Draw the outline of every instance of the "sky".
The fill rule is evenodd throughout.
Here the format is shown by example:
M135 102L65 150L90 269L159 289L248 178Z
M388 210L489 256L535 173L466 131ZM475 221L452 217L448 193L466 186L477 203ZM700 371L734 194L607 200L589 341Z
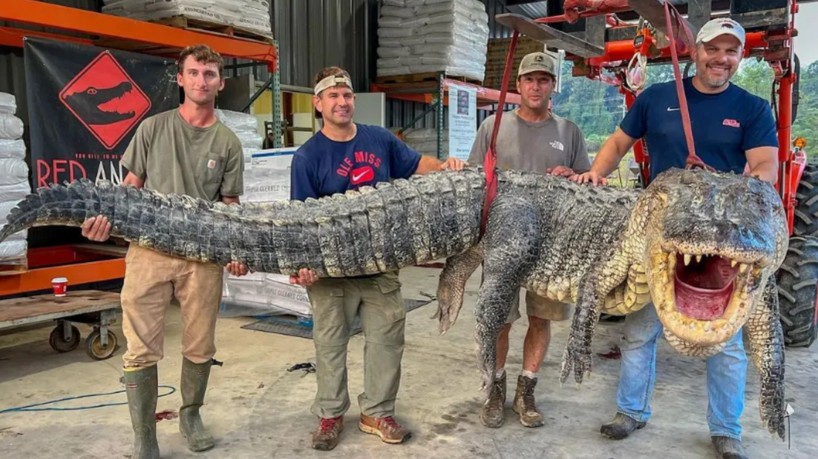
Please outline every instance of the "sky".
M799 4L799 11L795 18L795 25L799 35L795 38L794 47L795 53L799 56L802 68L806 67L811 63L818 60L818 46L815 45L818 43L818 27L814 27L818 22L818 3Z

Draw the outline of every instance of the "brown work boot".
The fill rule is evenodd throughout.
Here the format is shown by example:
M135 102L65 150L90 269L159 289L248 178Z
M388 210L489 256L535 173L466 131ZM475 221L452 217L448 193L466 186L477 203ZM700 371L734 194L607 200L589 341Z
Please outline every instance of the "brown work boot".
M512 406L513 411L518 414L522 425L526 427L539 427L543 425L543 418L541 414L537 409L534 397L534 389L537 383L537 378L529 378L519 374L516 391Z
M343 430L343 417L340 416L335 418L322 418L320 419L318 428L312 438L312 448L318 450L329 451L336 447L339 441L340 435Z
M368 416L361 414L358 427L362 432L379 436L383 442L391 444L399 444L404 442L411 438L411 432L396 422L396 420L391 416L377 418Z
M481 410L480 415L481 422L484 426L492 428L498 428L502 426L504 422L504 407L506 400L506 376L504 372L502 377L495 380L491 388L490 393Z

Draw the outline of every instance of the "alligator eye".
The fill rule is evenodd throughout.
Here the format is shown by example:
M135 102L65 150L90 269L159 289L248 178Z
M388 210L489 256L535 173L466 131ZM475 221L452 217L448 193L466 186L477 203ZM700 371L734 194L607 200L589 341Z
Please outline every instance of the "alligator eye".
M90 95L94 95L97 94L98 91L95 88L91 87L86 90L86 93Z

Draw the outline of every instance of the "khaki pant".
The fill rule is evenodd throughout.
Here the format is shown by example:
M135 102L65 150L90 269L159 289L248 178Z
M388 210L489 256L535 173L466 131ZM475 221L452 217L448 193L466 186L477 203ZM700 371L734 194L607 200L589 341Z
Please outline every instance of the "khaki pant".
M356 316L360 317L365 338L364 357L364 391L358 398L361 413L375 418L394 415L396 397L400 383L401 363L404 346L405 308L400 291L400 283L397 272L362 278L323 278L307 289L313 309L313 339L316 350L317 382L317 394L311 409L312 413L322 418L331 418L343 415L350 407L347 383L347 348L350 336L350 329Z
M526 295L525 297L527 314L541 319L556 321L563 321L570 318L572 309L572 305L559 302L542 297L526 290ZM519 303L519 290L515 297L508 317L506 323L513 323L521 317Z
M127 350L123 357L125 367L146 367L156 364L163 356L165 311L174 295L180 304L183 326L182 353L185 358L197 364L209 361L215 353L215 325L221 297L223 268L215 264L195 262L169 256L132 244L126 256L126 272L121 295L121 302L123 313L123 333L127 341Z

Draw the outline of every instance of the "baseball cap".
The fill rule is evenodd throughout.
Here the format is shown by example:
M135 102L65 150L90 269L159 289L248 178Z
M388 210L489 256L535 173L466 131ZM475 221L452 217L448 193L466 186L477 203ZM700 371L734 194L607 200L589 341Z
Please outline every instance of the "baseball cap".
M718 19L713 19L704 24L698 33L696 39L696 43L708 42L722 35L730 35L736 37L740 42L743 48L745 44L745 29L737 22L728 18L716 18Z
M556 78L556 60L551 56L543 52L536 52L525 55L521 61L518 71L518 77L530 73L540 71L546 72Z

